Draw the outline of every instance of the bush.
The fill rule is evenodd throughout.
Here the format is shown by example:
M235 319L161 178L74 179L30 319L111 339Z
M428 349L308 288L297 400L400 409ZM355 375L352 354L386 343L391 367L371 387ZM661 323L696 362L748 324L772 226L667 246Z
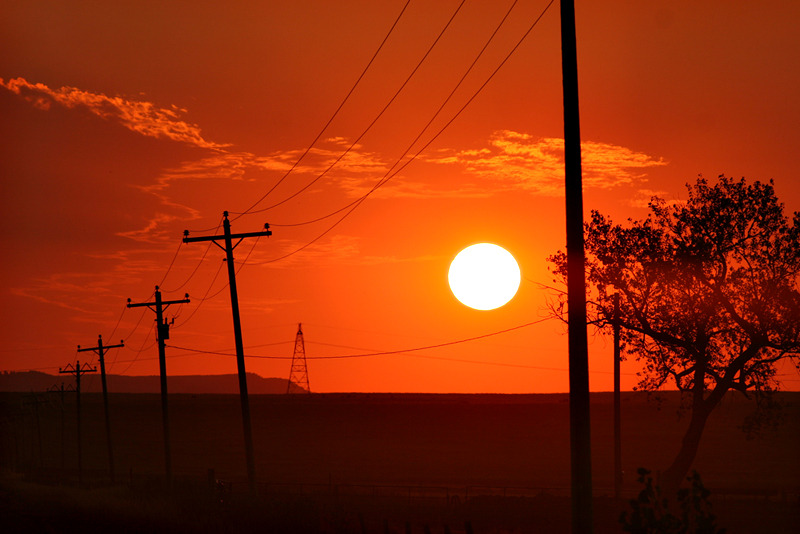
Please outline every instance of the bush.
M649 477L650 471L640 467L636 472L639 476L637 480L645 486L639 494L638 498L630 501L632 510L623 512L619 519L624 531L633 534L725 534L726 530L715 525L716 516L711 513L711 505L708 500L710 493L703 485L699 474L693 470L687 479L692 487L680 489L677 494L677 500L680 511L680 517L675 516L669 509L668 499L662 495L659 486L653 486L653 478Z

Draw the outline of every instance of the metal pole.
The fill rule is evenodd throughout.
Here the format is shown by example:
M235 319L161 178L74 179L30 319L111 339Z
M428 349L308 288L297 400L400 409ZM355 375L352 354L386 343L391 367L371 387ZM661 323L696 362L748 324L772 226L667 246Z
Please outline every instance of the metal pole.
M565 179L568 279L568 329L569 351L570 416L572 514L572 533L590 534L593 530L590 419L585 281L585 261L583 227L582 181L575 16L573 0L561 0L562 71L563 81L565 155Z
M614 491L615 499L620 499L621 495L622 480L621 451L621 399L620 376L620 334L619 311L619 293L614 293L614 318L613 327L614 349Z
M242 336L236 280L236 273L233 254L233 249L230 226L226 210L223 223L225 243L226 258L228 270L231 302L238 374L244 433L246 458L250 493L253 495L257 495L257 487L254 452L252 436L251 421Z

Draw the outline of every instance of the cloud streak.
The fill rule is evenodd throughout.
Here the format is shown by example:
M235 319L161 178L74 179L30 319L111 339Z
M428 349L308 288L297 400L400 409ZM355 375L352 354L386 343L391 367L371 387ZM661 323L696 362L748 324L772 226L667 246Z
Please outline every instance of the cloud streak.
M489 141L489 147L478 149L457 151L447 150L440 151L438 156L424 158L429 162L441 164L455 164L463 166L467 171L483 178L502 183L505 187L528 190L533 193L554 196L563 195L564 157L564 140L556 138L535 138L530 135L507 130L494 132ZM583 142L581 146L584 187L608 188L641 180L646 176L645 169L666 165L665 161L624 147L598 142Z
M54 103L70 109L82 108L106 120L114 121L131 130L145 136L176 141L202 148L220 150L230 145L215 143L204 139L198 126L190 124L180 119L180 115L188 111L173 105L171 109L158 108L152 102L129 100L118 96L110 97L101 93L94 93L67 86L55 90L42 83L31 83L20 77L6 81L0 78L0 86L20 96L39 109L48 110Z

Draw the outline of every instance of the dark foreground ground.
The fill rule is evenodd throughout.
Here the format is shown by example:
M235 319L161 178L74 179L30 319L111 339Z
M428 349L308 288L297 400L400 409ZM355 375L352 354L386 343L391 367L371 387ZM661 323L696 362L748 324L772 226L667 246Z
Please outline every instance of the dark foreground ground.
M240 404L236 395L173 395L169 397L175 487L169 496L163 486L164 460L160 397L156 395L109 395L116 485L111 486L101 395L83 395L83 489L77 489L77 443L74 399L67 398L64 413L63 470L61 405L54 397L38 405L23 394L2 394L0 461L4 469L0 482L0 516L7 532L382 532L385 519L390 532L423 532L426 523L432 532L464 532L468 520L477 532L569 532L569 436L567 395L397 395L383 394L255 395L251 404L260 498L255 503L247 499ZM778 428L750 441L736 428L753 406L731 395L710 421L694 467L701 473L720 524L730 532L800 533L800 459L796 453L800 437L800 394L784 394L784 421ZM626 472L622 501L612 499L612 395L592 395L592 429L596 532L622 532L617 517L639 490L634 472L640 466L656 472L666 467L678 449L686 420L676 417L677 395L669 395L659 410L642 395L626 394L623 401L623 468ZM209 468L231 494L211 493L207 482Z

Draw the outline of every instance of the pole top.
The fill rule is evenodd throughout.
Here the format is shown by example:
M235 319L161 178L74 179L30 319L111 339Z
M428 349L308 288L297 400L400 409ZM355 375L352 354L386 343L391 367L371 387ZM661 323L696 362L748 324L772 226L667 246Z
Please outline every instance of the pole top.
M226 210L224 212L223 210L223 215L226 219L228 216L228 211Z

